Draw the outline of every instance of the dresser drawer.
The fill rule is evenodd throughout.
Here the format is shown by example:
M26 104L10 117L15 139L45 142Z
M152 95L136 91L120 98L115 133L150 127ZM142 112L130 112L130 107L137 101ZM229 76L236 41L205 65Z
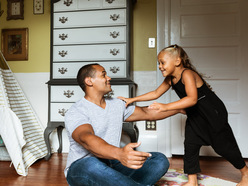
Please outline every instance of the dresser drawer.
M114 10L109 10L93 11L89 11L69 12L55 13L54 16L54 28L66 28L85 27L106 26L126 25L126 10L124 9L118 9Z
M63 46L54 46L53 49L53 61L55 62L70 61L94 61L99 60L97 61L110 60L126 60L126 44L106 44L102 45L83 45Z
M103 4L103 8L114 8L125 7L127 6L126 2L128 1L126 0L102 0Z
M77 85L70 85L56 86L54 85L50 87L51 93L51 102L55 103L56 102L75 102L79 100L85 95L82 89ZM130 97L129 92L129 86L127 85L112 85L111 88L112 88L112 92L105 96L115 97L115 98L119 96L128 97Z
M129 97L132 95L129 95L129 86L127 85L113 85L111 87L112 89L113 90L106 95L104 96L109 97L117 98L118 96Z
M74 103L51 103L50 106L50 121L55 122L64 121L64 118L65 114L71 106Z
M82 87L70 85L66 86L66 85L64 86L51 86L50 88L51 94L51 102L75 102L82 98L85 95L81 88Z
M73 63L75 62L71 62L69 63L53 63L53 79L72 79L76 78L78 71L81 67L87 64L91 64L96 62L81 62ZM126 66L126 61L114 61L110 62L99 62L97 63L104 67L106 71L108 76L112 78L125 78L127 77Z
M75 86L51 86L51 94L50 113L50 120L54 122L57 121L64 121L64 116L66 112L71 106L73 104L72 99L76 99L76 97L80 98L76 100L73 102L77 101L82 98L83 95L84 97L84 93L79 86L75 85ZM112 92L108 93L109 94L105 96L108 97L108 96L112 97L116 97L121 96L126 97L130 97L129 92L129 86L127 85L112 85ZM67 91L66 87L71 91L74 90L75 97L73 98L69 101L68 100L64 95L63 97L64 91ZM81 96L78 95L82 94L81 95Z
M54 30L53 35L53 41L54 45L61 45L76 44L80 44L109 43L121 43L126 42L126 26L119 26L117 27L109 27L91 28L87 28L81 29L83 28L73 29L58 29Z
M93 9L111 8L115 8L126 7L126 0L62 0L54 4L54 12L61 11L82 10Z

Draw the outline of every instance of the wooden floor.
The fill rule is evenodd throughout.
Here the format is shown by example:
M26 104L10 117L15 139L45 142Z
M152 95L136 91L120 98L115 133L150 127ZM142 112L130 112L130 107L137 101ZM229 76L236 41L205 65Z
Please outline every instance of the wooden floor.
M66 179L65 179L63 171L65 167L66 163L67 154L65 153L60 154L55 153L51 157L49 161L42 159L34 163L29 169L28 176L18 176L12 164L10 168L10 162L0 161L0 185L7 186L60 186L67 185ZM200 161L202 173L208 175L231 181L238 182L240 179L240 172L233 167L230 163L226 161L221 158L212 158L202 157ZM171 165L170 168L183 168L183 161L181 156L170 158L169 159ZM248 160L246 160L247 165L248 164Z

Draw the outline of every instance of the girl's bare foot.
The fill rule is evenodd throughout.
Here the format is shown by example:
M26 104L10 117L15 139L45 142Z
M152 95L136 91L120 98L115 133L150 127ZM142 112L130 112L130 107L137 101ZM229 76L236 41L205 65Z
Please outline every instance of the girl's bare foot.
M198 174L189 174L188 177L188 182L182 185L185 186L198 186L197 175Z
M198 186L198 184L192 184L188 182L182 185L185 186Z
M246 165L244 168L240 169L242 177L241 180L237 185L238 186L248 186L248 168Z

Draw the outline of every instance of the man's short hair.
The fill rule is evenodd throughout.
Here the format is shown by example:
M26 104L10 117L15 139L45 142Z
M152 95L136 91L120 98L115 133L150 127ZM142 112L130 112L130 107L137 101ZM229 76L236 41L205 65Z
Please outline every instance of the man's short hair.
M77 76L77 80L78 84L82 89L84 92L86 87L85 80L88 77L94 77L95 75L95 71L96 73L94 66L95 65L100 65L97 63L92 63L94 64L89 64L85 65L79 69Z

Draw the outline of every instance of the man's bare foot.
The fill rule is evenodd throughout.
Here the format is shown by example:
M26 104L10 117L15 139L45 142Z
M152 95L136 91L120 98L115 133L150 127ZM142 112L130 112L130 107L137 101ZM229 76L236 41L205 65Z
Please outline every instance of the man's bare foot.
M198 174L189 174L188 177L188 182L182 185L185 186L198 186L197 175Z
M242 176L241 181L236 185L239 186L248 186L248 168L246 165L244 168L240 169Z

